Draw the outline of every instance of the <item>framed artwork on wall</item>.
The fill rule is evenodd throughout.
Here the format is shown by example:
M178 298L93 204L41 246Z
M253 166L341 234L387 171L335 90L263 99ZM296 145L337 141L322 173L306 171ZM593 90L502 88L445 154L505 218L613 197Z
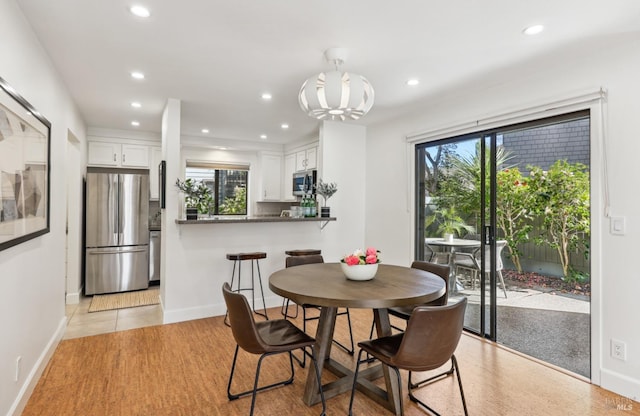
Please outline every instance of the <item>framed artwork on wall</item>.
M51 123L0 77L0 250L6 249L49 232L50 168L50 159Z

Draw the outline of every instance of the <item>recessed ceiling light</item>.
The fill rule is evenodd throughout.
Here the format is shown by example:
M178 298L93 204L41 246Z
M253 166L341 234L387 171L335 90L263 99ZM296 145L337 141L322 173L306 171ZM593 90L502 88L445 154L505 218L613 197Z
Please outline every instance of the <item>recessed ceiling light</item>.
M287 129L289 128L289 124L285 123L283 123L282 125L281 123L281 128L283 129Z
M131 71L131 77L138 80L141 80L145 78L145 75L141 72L137 71L133 71L132 73Z
M528 27L523 30L523 33L527 35L535 35L540 33L544 30L544 26L539 24L537 25L533 25Z
M141 108L141 103L137 102L131 102L131 107L136 108Z
M269 93L263 93L261 97L263 100L268 101L272 99L272 95Z
M227 150L227 147L219 147L219 150Z
M206 134L210 132L209 129L205 128L204 128L200 131L205 134Z
M407 85L410 86L415 86L419 84L421 82L418 79L415 78L407 80Z
M131 125L137 127L141 124L139 122L134 120L134 121L131 122Z
M131 6L129 10L133 14L138 17L144 18L148 18L150 15L150 11L146 7L139 5L133 5L135 6Z
M260 139L267 139L268 136L265 134L261 134L260 137Z

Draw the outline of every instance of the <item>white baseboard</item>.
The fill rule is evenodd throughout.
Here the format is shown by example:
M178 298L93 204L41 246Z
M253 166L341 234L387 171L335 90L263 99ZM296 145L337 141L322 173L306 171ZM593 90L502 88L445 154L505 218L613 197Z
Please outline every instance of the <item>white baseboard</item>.
M640 401L640 380L629 377L609 370L603 369L601 372L601 387L608 390L635 401Z
M66 302L67 305L78 304L80 300L80 292L77 292L73 293L67 293L65 298Z
M214 316L220 316L226 314L226 305L223 303L216 303L218 304L213 304L181 309L169 310L163 310L163 323L166 324L198 319L206 318ZM282 302L282 298L278 296L273 296L271 297L265 298L267 308L280 306ZM255 306L259 308L260 302L257 302Z
M61 320L56 330L28 375L15 400L8 412L8 416L19 416L23 411L42 374L53 355L57 347L65 332L67 324L67 319L65 315Z

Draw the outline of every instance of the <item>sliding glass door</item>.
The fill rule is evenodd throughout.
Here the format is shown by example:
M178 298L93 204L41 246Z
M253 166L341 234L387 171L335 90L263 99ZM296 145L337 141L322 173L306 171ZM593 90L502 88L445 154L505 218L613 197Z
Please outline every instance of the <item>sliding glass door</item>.
M496 134L463 136L417 146L418 197L417 216L419 225L417 229L418 240L416 258L449 265L451 270L449 289L449 295L452 300L465 296L469 299L465 322L466 329L495 340L495 311L491 306L495 300L494 285L484 284L492 280L491 256L495 251L495 220L492 215L495 198L493 181L495 170Z
M589 112L580 112L416 145L416 259L448 264L451 268L449 291L451 300L465 296L469 301L464 324L467 330L525 353L585 376L590 377L589 278Z

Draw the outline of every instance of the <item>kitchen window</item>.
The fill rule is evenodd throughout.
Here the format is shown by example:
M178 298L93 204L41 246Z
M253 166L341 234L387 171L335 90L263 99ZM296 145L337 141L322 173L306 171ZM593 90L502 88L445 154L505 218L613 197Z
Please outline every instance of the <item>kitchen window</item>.
M191 178L195 181L204 183L211 191L213 198L210 208L209 213L213 215L247 215L247 195L249 166L240 164L230 164L199 162L187 161L185 179Z

